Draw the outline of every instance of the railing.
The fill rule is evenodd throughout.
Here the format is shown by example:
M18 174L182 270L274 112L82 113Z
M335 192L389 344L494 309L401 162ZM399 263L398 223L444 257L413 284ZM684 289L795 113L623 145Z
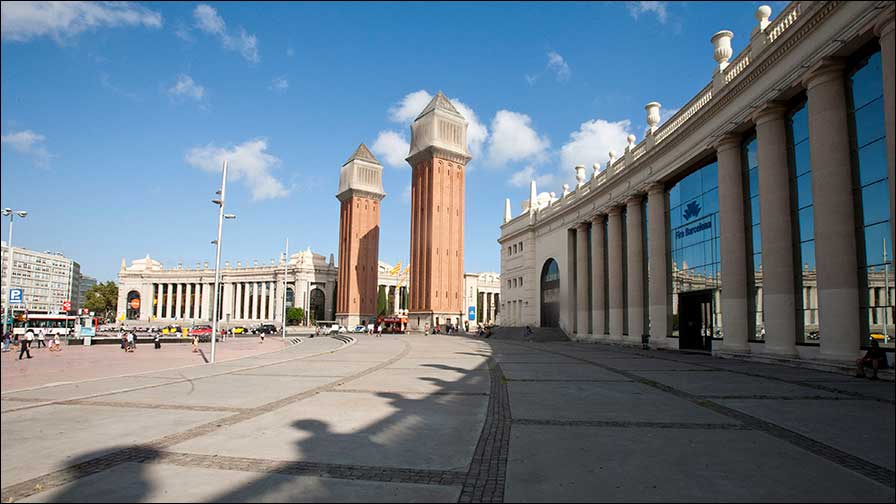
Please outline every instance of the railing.
M767 43L770 44L782 34L798 19L801 11L801 2L793 2L783 11L775 19L766 29L767 37Z
M656 140L658 143L670 135L680 127L707 103L712 99L712 83L710 83L700 91L694 98L674 115L655 132Z
M729 65L728 70L725 74L725 84L729 83L735 79L750 63L750 48L749 46L743 50L736 60Z

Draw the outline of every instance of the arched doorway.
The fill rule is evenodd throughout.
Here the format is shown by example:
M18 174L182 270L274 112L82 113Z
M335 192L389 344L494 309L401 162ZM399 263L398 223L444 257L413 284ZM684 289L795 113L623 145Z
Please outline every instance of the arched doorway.
M314 321L325 320L325 293L319 288L315 288L310 291L309 306L309 310L312 322Z
M129 320L138 320L140 315L141 301L141 297L139 291L133 290L128 293L127 298L127 303L126 318Z
M295 306L295 297L293 289L289 286L286 290L286 305L287 309Z
M559 273L559 268L555 259L548 259L543 266L540 279L541 291L541 327L559 327L560 278Z

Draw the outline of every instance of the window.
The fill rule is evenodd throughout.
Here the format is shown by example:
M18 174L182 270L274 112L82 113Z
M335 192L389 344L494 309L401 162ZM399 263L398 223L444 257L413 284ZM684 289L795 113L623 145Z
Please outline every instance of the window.
M889 289L884 289L888 269L887 265L893 256L893 249L890 222L890 201L888 173L886 146L881 55L879 50L860 61L848 79L850 104L849 110L854 178L854 190L856 207L857 241L860 288L863 294L860 298L860 306L864 347L868 344L873 334L893 333L894 302ZM893 348L893 339L881 342L882 346Z
M742 156L744 163L744 186L745 208L747 212L745 218L748 223L748 236L752 261L752 271L750 315L754 323L750 335L751 340L760 341L764 340L764 327L762 291L762 281L763 277L760 218L760 208L758 174L759 168L756 136L752 135L744 142Z
M810 160L807 104L802 103L791 113L788 132L790 148L791 183L794 193L794 216L795 232L798 242L798 262L800 269L797 277L799 290L796 300L799 304L797 308L802 311L802 329L799 343L818 343L820 335L818 324L818 304L814 239L814 206L812 190L812 177Z

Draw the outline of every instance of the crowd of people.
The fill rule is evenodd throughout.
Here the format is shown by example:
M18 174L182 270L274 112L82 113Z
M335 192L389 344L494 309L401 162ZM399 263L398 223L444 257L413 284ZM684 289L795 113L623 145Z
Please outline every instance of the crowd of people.
M19 350L19 360L25 357L31 360L32 356L30 350L35 341L37 341L37 348L46 347L52 352L58 352L62 351L61 339L58 333L52 335L52 340L47 344L47 333L46 329L40 328L36 331L30 328L22 335L14 334L12 330L8 330L3 336L2 345L2 352L7 352Z

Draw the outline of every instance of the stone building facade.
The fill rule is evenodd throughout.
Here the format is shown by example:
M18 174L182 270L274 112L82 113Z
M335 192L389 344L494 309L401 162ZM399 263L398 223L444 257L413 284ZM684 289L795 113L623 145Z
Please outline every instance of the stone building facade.
M380 217L380 204L385 195L382 182L382 166L362 142L341 169L337 198L340 202L339 254L339 267L338 281L341 286L336 304L336 320L340 325L352 327L364 320L370 320L375 317L377 310L377 287Z
M423 110L411 125L410 153L406 160L412 166L411 223L410 246L411 282L415 287L410 290L409 316L408 325L413 330L422 330L437 325L458 324L463 320L464 211L465 165L471 158L467 146L467 121L440 91Z
M2 282L2 306L6 306L9 288L22 289L24 294L24 304L12 305L12 313L18 315L26 310L30 313L63 313L63 303L68 300L71 304L70 312L75 312L82 306L79 291L81 276L79 263L58 252L45 251L41 252L19 247L13 247L14 254L10 254L5 240L2 244L2 265L0 265L0 282ZM12 263L11 285L7 286L7 269Z
M647 103L647 132L640 142L631 134L623 153L586 175L584 166L575 166L576 184L559 195L537 192L534 181L522 212L514 217L507 208L501 231L502 314L506 325L557 326L576 339L639 344L646 333L654 346L842 362L853 360L874 338L887 348L893 347L894 149L896 139L894 17L892 2L792 2L772 20L770 7L760 6L749 42L735 57L731 31L720 31L711 38L716 67L709 83L664 123L660 124L660 103Z

